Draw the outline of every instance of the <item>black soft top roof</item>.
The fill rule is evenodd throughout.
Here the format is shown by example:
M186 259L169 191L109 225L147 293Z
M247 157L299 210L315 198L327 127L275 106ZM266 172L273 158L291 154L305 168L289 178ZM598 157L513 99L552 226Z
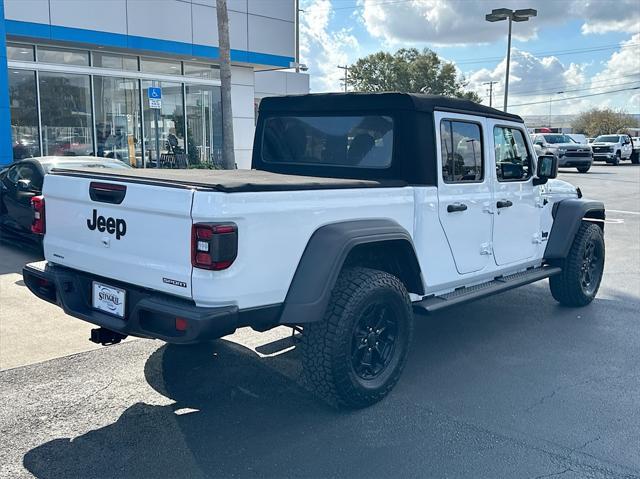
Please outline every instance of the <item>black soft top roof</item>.
M524 122L520 116L511 114L467 100L456 98L434 95L392 92L385 92L381 93L332 93L297 95L264 98L260 104L260 113L279 112L303 112L307 113L320 112L355 111L359 112L366 111L403 110L429 112L438 111L444 111L476 114L488 117L503 119L510 121Z

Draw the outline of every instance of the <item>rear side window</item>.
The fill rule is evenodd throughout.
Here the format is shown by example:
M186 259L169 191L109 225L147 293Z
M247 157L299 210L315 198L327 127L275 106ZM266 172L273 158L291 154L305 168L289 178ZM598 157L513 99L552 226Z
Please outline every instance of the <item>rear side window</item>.
M526 180L531 177L532 170L532 166L531 156L527 147L523 132L515 128L495 126L494 131L494 141L497 177L498 181L521 181Z
M480 125L475 123L449 120L442 120L440 127L442 168L443 181L447 183L455 183L478 182L482 181L484 176L482 135Z
M262 160L269 163L279 163L338 166L365 168L388 168L392 163L394 122L390 116L367 115L369 116L284 116L270 117L265 120L262 142Z

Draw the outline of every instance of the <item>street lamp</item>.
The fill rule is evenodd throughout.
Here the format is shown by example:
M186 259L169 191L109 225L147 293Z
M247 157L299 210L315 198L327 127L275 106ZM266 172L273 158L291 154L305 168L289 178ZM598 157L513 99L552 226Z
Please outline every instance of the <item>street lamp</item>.
M513 10L505 8L501 8L499 9L493 9L491 13L485 15L485 19L489 22L496 22L504 20L508 20L508 38L505 83L504 104L504 111L507 111L508 90L509 82L510 59L512 28L512 22L524 22L529 20L529 18L537 16L537 10L533 9L525 9Z
M549 129L551 126L551 113L552 109L551 105L552 101L552 95L550 95L549 98L549 106L548 123ZM563 91L559 91L554 93L557 94L555 95L566 93Z

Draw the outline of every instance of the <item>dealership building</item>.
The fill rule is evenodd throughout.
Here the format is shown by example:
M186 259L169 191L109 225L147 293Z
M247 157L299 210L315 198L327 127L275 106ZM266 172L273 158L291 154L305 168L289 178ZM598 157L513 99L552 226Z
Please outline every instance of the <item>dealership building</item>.
M135 167L179 167L220 164L222 135L216 0L0 0L0 165L31 156L60 155L92 155L117 158ZM295 0L228 0L232 71L232 103L236 162L239 168L250 168L256 108L259 99L269 95L305 93L309 91L308 75L288 70L295 59Z

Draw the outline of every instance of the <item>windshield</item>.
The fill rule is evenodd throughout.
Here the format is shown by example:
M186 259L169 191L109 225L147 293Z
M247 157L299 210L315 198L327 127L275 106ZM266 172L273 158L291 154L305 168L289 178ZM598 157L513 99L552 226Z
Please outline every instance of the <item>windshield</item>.
M557 135L544 135L544 138L546 142L550 144L571 143L575 143L575 141L570 137L566 135L559 134Z
M595 140L595 142L600 142L617 143L619 138L617 135L600 135L602 136L598 136Z
M385 168L391 165L393 140L393 119L387 116L369 115L371 116L286 116L270 117L265 120L262 144L262 153L263 161L273 163L305 164L367 168Z

